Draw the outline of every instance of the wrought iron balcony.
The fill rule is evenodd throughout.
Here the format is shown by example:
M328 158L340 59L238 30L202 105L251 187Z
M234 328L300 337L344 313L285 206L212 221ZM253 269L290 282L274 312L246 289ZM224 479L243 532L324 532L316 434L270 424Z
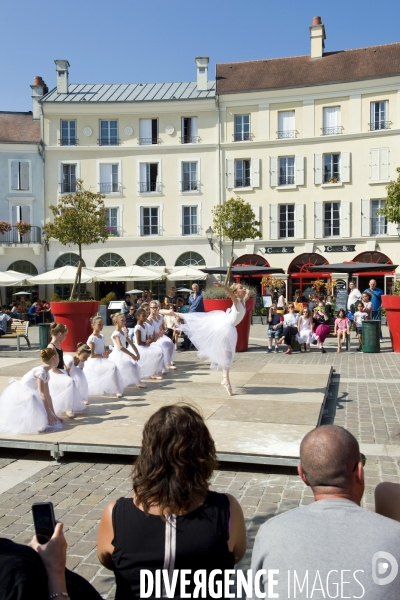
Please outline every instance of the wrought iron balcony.
M30 231L21 236L16 226L11 226L10 231L0 234L0 244L42 244L42 232L41 227L35 226L32 225Z
M100 193L107 194L113 193L117 193L121 194L122 192L122 188L121 183L117 182L110 183L112 182L106 183L100 182L99 185Z
M98 144L102 146L113 146L120 145L120 141L119 138L115 137L103 137L99 139L98 140Z
M75 181L70 181L72 182L64 182L60 183L61 193L64 194L75 193L76 191L76 185Z
M160 183L156 181L147 181L145 182L139 182L139 189L140 193L144 193L161 192L161 183Z
M246 177L246 178L239 179L235 179L235 188L248 187L252 186L251 185L251 182L250 177Z
M181 144L187 144L191 143L192 144L199 143L200 139L200 137L198 136L186 135L179 138Z
M116 226L107 226L107 230L109 238L110 237L121 237L122 235L122 227Z
M140 236L154 236L156 235L161 236L162 234L162 228L154 225L142 225L139 230L140 232Z
M79 140L77 138L73 138L72 137L68 138L60 138L59 140L59 144L63 146L75 146L79 144Z
M393 122L389 121L379 120L372 123L369 123L370 131L375 131L379 130L390 129Z
M200 235L201 231L201 227L197 225L191 224L189 225L182 225L181 231L183 236L194 235Z
M156 145L161 143L161 139L157 137L145 138L140 138L142 137L138 138L138 144L141 145Z
M340 183L341 178L339 173L324 173L323 178L324 183Z
M296 130L289 130L285 131L277 131L277 139L281 139L296 138L298 133L298 131Z
M278 183L279 186L294 185L295 183L295 179L294 175L291 175L287 176L279 176Z
M236 132L233 134L233 138L235 142L238 141L251 141L252 137L252 133L250 132Z
M321 128L322 134L323 135L332 135L341 134L344 128L342 127L344 126L337 126L333 127L329 127Z
M200 185L201 185L199 181L185 181L181 182L181 192L199 191L200 189Z

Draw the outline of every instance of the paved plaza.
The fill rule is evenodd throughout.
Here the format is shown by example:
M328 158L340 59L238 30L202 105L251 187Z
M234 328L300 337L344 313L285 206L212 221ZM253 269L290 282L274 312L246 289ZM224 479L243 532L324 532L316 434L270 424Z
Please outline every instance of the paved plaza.
M2 449L0 455L0 535L22 543L28 543L34 534L30 510L32 502L50 500L55 505L56 517L64 522L68 544L68 566L90 580L105 598L114 598L114 576L98 563L95 550L98 521L105 506L113 499L131 494L131 458L88 454L67 454L59 464L51 460L48 453ZM327 354L321 354L315 349L309 354L265 354L265 326L256 325L251 328L250 352L236 355L234 367L238 372L268 370L276 365L302 365L302 374L308 374L312 385L316 377L317 365L332 366L333 372L322 422L343 425L356 435L367 458L366 472L366 488L363 503L366 508L373 510L373 494L376 484L383 480L400 482L400 427L399 416L400 356L391 352L387 329L383 331L385 337L381 354L361 354L354 352L336 354L336 342L331 338L327 344ZM213 489L235 495L242 505L246 519L248 534L248 551L239 566L248 568L255 534L262 523L275 514L312 502L312 495L297 476L294 468L263 466L259 467L224 463L213 476ZM34 365L37 340L37 329L31 328L32 352L22 352L19 358L11 342L9 347L0 345L0 376L21 376ZM191 351L177 354L177 363L197 365L196 353ZM202 387L201 382L193 382L193 393L201 405ZM355 350L357 344L353 337L351 346ZM290 381L291 388L296 386L296 381ZM106 336L112 331L107 327Z

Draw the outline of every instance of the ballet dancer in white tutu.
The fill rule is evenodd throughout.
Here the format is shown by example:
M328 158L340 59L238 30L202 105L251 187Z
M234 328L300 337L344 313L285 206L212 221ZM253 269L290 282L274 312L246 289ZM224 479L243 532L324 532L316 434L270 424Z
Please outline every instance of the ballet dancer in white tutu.
M43 364L30 370L20 381L10 380L12 382L2 393L0 397L0 431L11 434L35 434L47 431L56 431L62 429L62 421L56 416L48 386L50 369L58 364L58 357L56 352L52 347L39 351Z
M74 411L80 412L85 409L84 400L73 380L69 375L65 367L63 351L60 344L66 339L68 332L67 328L64 324L55 322L50 325L51 340L48 347L56 350L58 357L58 364L50 370L50 374L49 389L55 411L58 416L65 414L71 418L75 417Z
M233 394L229 374L236 350L237 336L236 326L243 320L246 312L245 304L250 292L240 284L234 284L230 287L215 281L214 286L223 288L232 301L232 305L226 312L220 311L183 313L175 313L176 317L184 323L177 323L177 328L183 330L197 349L199 357L209 359L211 363L210 369L222 368L223 372L223 379L221 383L231 397Z
M135 386L138 388L146 388L141 379L141 372L139 364L140 355L134 343L128 338L126 330L126 319L124 313L115 313L112 318L116 328L111 337L114 347L108 359L113 362L118 368L123 380L124 387ZM127 342L130 347L129 350L126 346Z
M80 342L77 346L77 350L75 355L67 354L64 355L64 364L68 373L73 380L82 398L85 405L89 404L88 398L89 394L88 382L83 370L85 364L91 353L91 349L86 343Z
M163 355L162 350L153 343L153 333L150 337L147 335L148 329L146 323L147 315L145 309L139 308L136 312L137 324L134 329L136 344L140 352L139 364L143 378L150 378L158 380L163 379L158 373L162 372L163 364Z
M146 329L146 333L148 345L152 345L156 348L156 343L158 339L158 335L156 333L156 328L151 318L150 313L150 303L145 302L141 304L140 308L144 310L146 314L146 319L144 325ZM165 375L168 371L166 364L164 360L164 353L160 371L158 371L158 374ZM162 353L162 349L158 346L161 351Z
M98 316L91 318L93 332L86 342L91 349L91 354L85 365L85 373L89 388L89 395L114 395L119 398L123 396L124 385L123 378L118 368L115 363L109 360L109 351L105 349L105 340L102 332L104 325L103 319Z
M165 371L174 370L177 368L172 361L176 351L174 342L169 337L165 335L164 316L160 312L160 304L156 301L151 301L149 305L150 313L149 321L154 328L155 334L155 345L161 348L164 357L163 366Z

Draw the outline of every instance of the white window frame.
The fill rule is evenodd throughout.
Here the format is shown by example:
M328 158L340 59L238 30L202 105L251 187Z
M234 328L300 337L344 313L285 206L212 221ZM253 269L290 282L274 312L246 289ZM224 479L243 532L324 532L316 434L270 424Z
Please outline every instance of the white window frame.
M141 235L141 226L142 228L141 219L141 208L158 208L159 212L159 222L158 227L162 232L163 228L163 215L164 203L154 203L152 202L148 204L142 203L137 203L136 206L137 214L138 236L140 238L151 238L162 237L162 235L151 235L147 236Z
M99 140L98 144L101 146L105 146L109 147L118 146L120 142L119 141L119 120L116 118L111 118L107 119L99 119L98 129L99 133ZM115 144L102 144L101 141L101 124L102 122L106 122L110 123L112 121L116 121L117 123L117 143ZM110 130L110 126L108 129Z
M253 189L252 183L251 178L252 180L252 159L250 158L235 158L234 161L234 186L233 190L249 190ZM249 161L250 165L250 176L249 174L250 180L250 184L251 185L247 186L236 187L236 163L239 161Z
M202 227L201 223L202 213L202 202L191 202L182 202L178 203L179 217L179 233L180 237L188 238L192 237L197 237L201 235ZM198 234L193 234L183 235L183 207L197 207L197 225L199 232Z
M292 240L296 239L296 206L295 202L290 202L286 203L279 203L278 206L278 219L277 223L278 233L278 239L285 240ZM286 208L286 218L288 213L287 208L289 206L293 206L293 236L280 236L280 210L281 206L285 206ZM286 232L288 228L287 224L288 222L286 219Z
M287 189L296 187L296 156L294 155L286 155L284 156L278 156L278 187ZM281 184L279 180L280 180L280 163L281 159L285 159L286 160L290 158L293 158L293 183L289 184Z
M32 197L7 197L8 202L9 206L9 221L12 225L12 207L15 206L24 206L22 205L30 206L30 224L33 225L33 201L36 200Z
M78 160L59 160L58 163L58 193L59 195L63 195L67 193L68 192L62 193L62 187L63 169L63 165L76 165L76 179L80 179L81 178L80 171L80 161Z
M163 195L162 188L162 159L150 160L151 159L146 160L140 159L142 160L137 161L137 196L141 197L144 196L151 196L151 197ZM148 192L140 192L140 178L141 177L140 172L140 164L158 164L158 178L160 189L160 191Z
M9 184L9 193L14 194L32 194L32 159L19 158L15 157L17 158L12 158L8 160L8 170L9 176L8 174ZM29 190L16 190L12 189L12 175L11 164L14 162L27 162L29 165Z
M179 169L178 173L179 189L179 195L187 196L188 195L198 195L201 191L201 161L200 157L186 157L179 160ZM194 163L195 161L197 164L197 180L199 183L198 190L182 191L183 175L183 163Z
M61 118L60 121L60 134L59 143L62 147L63 146L77 145L77 119ZM67 123L74 122L75 124L75 144L62 144L62 122L64 121L69 122ZM71 137L67 138L70 139L70 138Z
M369 208L370 212L369 235L374 238L381 237L386 237L388 234L389 228L389 224L385 216L383 215L378 215L378 220L383 219L385 228L386 228L386 232L382 233L372 233L372 206L373 202L378 202L382 203L381 209L383 207L385 203L385 199L381 198L373 198L371 199L370 200L370 204Z
M370 103L370 118L371 126L377 122L379 123L381 122L388 123L389 121L389 103L388 99L384 99L386 100L371 100ZM380 104L382 103L386 104L385 105L385 112L384 119L378 119L378 121L375 121L375 109L374 112L372 106L376 104ZM387 129L385 128L387 127L381 128L375 128L375 127L372 129L370 128L371 131L379 131Z
M121 235L117 237L122 237L123 233L122 232L122 225L123 207L124 209L123 204L105 204L105 208L108 209L112 209L116 208L118 209L117 218L117 227L121 229Z
M110 196L121 195L122 191L122 160L118 159L114 159L97 159L96 162L97 186L97 190L103 194ZM100 179L100 172L101 170L99 166L103 164L114 165L118 165L118 179L119 179L118 183L121 187L121 191L113 192L101 192Z
M342 217L342 202L339 200L333 200L331 201L324 201L322 204L323 211L322 216L323 238L326 239L338 239L343 236L342 235L342 221L341 223ZM325 235L325 209L326 205L335 203L339 204L339 233L336 235ZM331 221L332 223L332 219L331 217Z
M240 114L234 114L233 125L234 129L233 136L233 141L236 142L251 141L251 114L249 113L244 113ZM236 118L242 118L242 120L244 116L249 118L249 124L248 139L240 139L236 140ZM243 120L242 123L242 132L241 130L242 137L245 132L243 132Z

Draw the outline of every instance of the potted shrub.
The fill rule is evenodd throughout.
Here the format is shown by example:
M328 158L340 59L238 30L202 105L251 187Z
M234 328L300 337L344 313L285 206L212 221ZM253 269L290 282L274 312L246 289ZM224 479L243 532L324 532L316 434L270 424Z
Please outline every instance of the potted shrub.
M400 281L396 281L393 287L392 295L382 295L382 306L386 311L386 316L394 352L400 352ZM396 223L400 226L400 166L396 170L398 174L396 181L392 181L386 188L387 194L383 208L378 211L378 213L384 215L389 222Z
M11 224L5 221L0 221L0 234L2 235L11 231Z
M231 241L231 257L225 283L228 283L230 279L230 271L234 258L234 246L236 241L241 242L248 239L262 238L259 228L261 224L256 218L250 204L240 197L236 198L231 198L222 204L213 209L213 229L216 234L223 238ZM241 324L237 327L238 333L238 341L236 351L247 351L251 320L252 311L254 310L256 301L256 292L248 300L246 304L246 315ZM206 312L213 310L226 310L230 305L230 299L226 305L227 299L222 297L213 296L212 298L205 296L204 307Z
M52 313L55 319L68 327L68 336L62 347L67 351L75 351L78 341L85 341L91 332L90 318L98 313L99 301L80 301L82 256L82 247L99 242L105 243L108 238L104 200L105 196L84 189L82 180L76 180L76 193L63 195L56 206L48 206L54 217L53 222L45 224L43 228L44 234L47 241L51 238L58 240L64 245L78 245L79 265L76 277L69 300L50 303Z

